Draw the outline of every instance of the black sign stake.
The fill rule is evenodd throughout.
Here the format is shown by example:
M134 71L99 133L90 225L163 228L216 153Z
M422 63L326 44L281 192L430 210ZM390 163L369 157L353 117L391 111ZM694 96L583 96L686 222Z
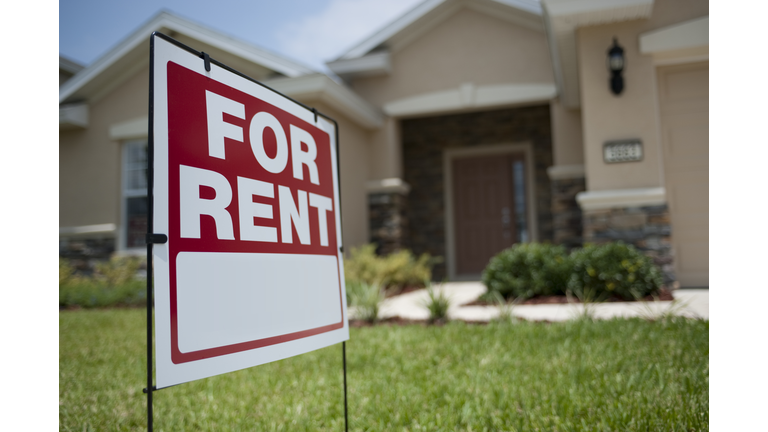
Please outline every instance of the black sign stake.
M159 32L153 32L150 38L150 52L149 101L147 173L147 198L148 202L147 211L147 232L146 236L147 254L147 384L143 391L147 396L147 431L153 431L153 393L159 389L153 384L153 374L154 370L153 355L153 248L153 244L163 244L168 242L168 235L153 232L153 200L154 166L154 69L155 37L158 37L203 59L206 72L210 71L212 63L223 69L259 85L299 105L313 113L315 122L319 115L334 124L335 133L337 181L340 186L340 169L339 138L338 123L333 119L313 108L299 102L225 65L214 59L210 58L209 54L195 50ZM345 431L348 431L348 411L346 357L346 342L342 341ZM341 196L338 200L339 210L341 207ZM339 244L339 249L343 254L343 246ZM341 221L341 211L338 217Z

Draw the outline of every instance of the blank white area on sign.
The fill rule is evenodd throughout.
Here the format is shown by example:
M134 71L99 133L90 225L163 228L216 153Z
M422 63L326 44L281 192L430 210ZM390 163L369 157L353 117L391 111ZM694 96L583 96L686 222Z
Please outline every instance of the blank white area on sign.
M289 334L342 322L339 271L336 256L279 254L180 252L176 258L178 329L178 344L181 352L191 352Z

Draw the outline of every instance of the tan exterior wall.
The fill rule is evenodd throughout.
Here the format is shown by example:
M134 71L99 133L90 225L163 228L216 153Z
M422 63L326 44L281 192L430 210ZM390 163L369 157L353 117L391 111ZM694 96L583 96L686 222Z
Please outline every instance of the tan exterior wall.
M337 121L339 128L341 206L342 216L342 235L345 252L351 248L360 246L369 242L367 193L366 188L366 182L369 178L369 171L368 164L370 147L369 145L370 133L360 127L325 104L321 103L313 104L318 110Z
M550 108L552 129L553 162L554 166L582 165L584 161L584 156L582 135L583 133L581 111L577 109L565 109L558 101L554 100L550 103Z
M111 125L147 115L148 103L148 67L140 71L115 90L89 107L89 124L86 130L61 132L59 138L59 227L68 227L113 223L117 225L119 230L121 215L121 147L119 142L110 140L109 129Z
M577 35L584 145L584 160L587 176L587 189L591 191L655 187L664 186L663 169L660 143L659 120L655 66L651 57L639 53L639 37L642 33L692 19L708 15L708 3L704 1L687 1L659 0L654 3L651 19L633 21L578 29ZM643 161L608 165L603 162L602 147L607 140L638 138L643 142ZM626 62L624 73L625 90L620 96L614 96L609 89L609 73L606 67L606 54L615 36L624 49Z
M368 180L391 178L401 178L403 174L402 161L402 151L399 120L392 118L386 117L382 128L370 133L370 147L368 163L370 168L368 176Z
M392 70L388 76L359 79L352 83L352 88L360 95L374 105L379 107L388 102L425 93L454 89L465 83L484 85L508 83L550 83L554 81L549 52L544 33L518 26L505 21L467 8L463 8L422 36L391 55Z

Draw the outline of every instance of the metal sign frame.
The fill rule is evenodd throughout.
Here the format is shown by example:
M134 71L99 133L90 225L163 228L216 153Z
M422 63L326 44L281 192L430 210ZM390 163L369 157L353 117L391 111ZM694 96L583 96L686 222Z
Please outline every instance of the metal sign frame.
M254 366L300 354L342 342L343 371L344 379L345 430L347 430L346 343L349 337L343 270L341 231L341 218L338 123L314 108L306 106L219 62L206 53L195 50L159 32L154 32L150 37L149 135L148 146L148 183L147 264L151 274L147 279L147 386L144 390L147 394L148 429L152 431L153 423L152 395L155 390L193 380ZM179 327L178 306L165 290L169 288L173 290L178 281L170 277L182 271L169 266L168 262L182 256L177 246L171 258L169 251L169 239L172 246L174 238L181 245L178 226L169 231L170 213L177 217L180 210L174 214L168 196L174 197L168 187L171 162L169 155L169 110L168 95L171 91L168 85L170 69L177 66L179 75L191 77L206 86L217 85L225 91L239 92L271 109L278 115L292 118L298 131L291 125L291 136L299 136L299 132L303 132L302 137L309 141L313 140L312 136L322 141L315 147L324 150L327 146L330 153L315 150L315 158L330 164L333 190L331 199L309 192L310 200L315 199L319 232L313 238L320 238L319 245L325 247L322 255L313 248L309 254L295 253L308 250L304 238L297 239L296 244L282 244L279 253L221 253L215 256L246 256L250 266L255 262L253 257L275 257L285 263L285 257L295 257L328 263L330 257L337 257L338 289L341 321L337 323L333 317L331 324L318 327L317 321L307 324L302 321L300 331L269 337L247 326L248 331L256 331L260 338L251 342L222 344L215 340L210 343L222 345L197 347L183 352L179 349L179 338L175 335ZM153 362L153 305L156 310L155 332L157 332L158 352L154 353L158 359L158 385L153 384L153 373L155 369ZM303 165L293 159L293 177L301 179L301 173L297 176L297 163L300 171L306 168L312 183L320 185L317 166L313 174L308 162ZM308 146L304 140L297 144L292 142L292 153L302 155L306 162L310 150L302 150ZM304 216L309 217L306 207L307 191L297 190L298 202L304 197ZM153 294L153 277L163 290L158 297ZM290 187L277 186L286 190L280 190L281 196L292 197ZM159 190L156 183L155 170L157 162L161 174ZM328 212L335 216L331 224L322 225ZM214 252L189 252L188 255L213 256ZM237 273L241 260L228 267ZM185 339L195 345L202 338L195 337ZM299 232L294 219L286 219L295 224L288 227L288 237L293 226ZM157 52L165 62L161 65L156 64ZM193 269L200 261L194 261L184 269ZM328 316L338 316L334 313L323 315L324 323L329 321ZM176 185L175 193L179 196L182 186ZM159 226L166 232L156 233L155 229ZM328 179L329 174L323 169L321 175ZM329 275L327 267L317 267ZM181 183L176 170L175 182ZM277 333L288 331L280 326ZM173 315L170 323L166 311ZM182 79L174 74L175 83ZM311 128L312 119L318 130ZM162 264L156 267L154 262L159 260ZM199 184L199 190L203 191L204 184ZM208 272L196 273L195 278ZM181 167L174 158L176 168ZM324 142L324 132L329 136ZM168 58L173 58L178 62L171 62ZM154 134L159 127L159 136ZM256 179L250 182L263 183ZM175 94L186 94L185 90ZM220 80L226 76L226 83ZM329 165L317 164L324 168ZM205 95L211 93L206 88ZM165 56L172 51L171 57ZM241 179L238 175L237 186ZM161 211L157 212L156 203ZM217 236L219 227L216 223ZM317 259L311 257L316 253ZM331 248L336 252L328 252ZM160 101L157 107L156 100ZM311 132L306 132L301 127Z

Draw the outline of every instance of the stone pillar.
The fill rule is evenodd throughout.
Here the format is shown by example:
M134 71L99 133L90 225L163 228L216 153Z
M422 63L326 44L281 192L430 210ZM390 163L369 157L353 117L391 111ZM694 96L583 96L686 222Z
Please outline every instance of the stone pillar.
M407 196L410 190L409 186L399 178L391 178L367 182L369 213L369 240L377 245L376 253L380 255L385 255L409 247L406 243L408 232L408 222L406 210Z
M553 225L553 242L571 249L582 246L582 212L576 199L577 194L585 191L586 185L583 165L570 165L566 166L551 166L547 171L550 178L551 186Z
M582 193L578 198L579 202L583 209L583 241L597 244L620 240L632 245L653 259L654 263L661 269L664 277L664 283L669 286L676 280L674 269L674 258L672 254L670 212L664 198L663 188L654 188L661 190L660 195L663 203L653 202L658 199L641 201L633 204L625 201L624 205L618 205L621 200L612 198L614 205L600 205L590 201L591 197L584 198ZM599 197L599 193L591 193Z

